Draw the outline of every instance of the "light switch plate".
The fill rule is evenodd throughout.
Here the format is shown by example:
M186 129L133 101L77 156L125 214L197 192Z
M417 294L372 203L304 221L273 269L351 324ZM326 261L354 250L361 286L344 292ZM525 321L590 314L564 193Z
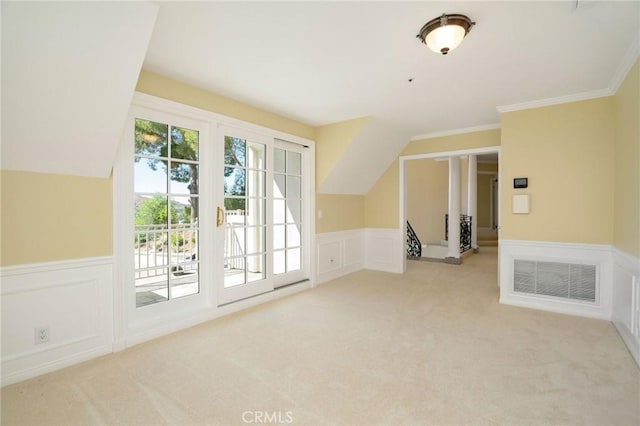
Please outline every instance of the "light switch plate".
M530 198L529 194L519 194L517 195L513 195L512 209L512 213L517 214L529 214L530 210Z

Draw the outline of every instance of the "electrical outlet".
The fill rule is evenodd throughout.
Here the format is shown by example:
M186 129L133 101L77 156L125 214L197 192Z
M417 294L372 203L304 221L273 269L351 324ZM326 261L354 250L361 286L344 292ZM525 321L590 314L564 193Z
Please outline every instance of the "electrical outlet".
M50 337L49 332L49 328L48 326L44 326L42 327L38 327L34 328L34 334L35 344L42 344L48 342Z

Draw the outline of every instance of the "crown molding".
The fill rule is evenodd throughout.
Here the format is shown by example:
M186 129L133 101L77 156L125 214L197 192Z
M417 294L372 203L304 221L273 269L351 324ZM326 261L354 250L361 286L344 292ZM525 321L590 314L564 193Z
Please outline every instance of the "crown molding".
M492 124L470 127L456 129L439 132L417 135L413 136L409 141L415 141L435 138L440 137L451 136L453 135L470 133L482 131L492 130L501 128L501 123L492 123Z
M609 88L596 90L553 98L537 100L515 104L500 106L496 107L499 113L503 113L549 106L573 102L583 101L603 97L610 96L614 94Z
M640 56L640 30L632 42L612 77L608 87L612 94L615 94L631 69Z
M509 112L561 104L586 100L615 95L628 73L640 56L640 33L639 31L615 71L607 87L607 88L559 97L501 106L496 107L499 113Z

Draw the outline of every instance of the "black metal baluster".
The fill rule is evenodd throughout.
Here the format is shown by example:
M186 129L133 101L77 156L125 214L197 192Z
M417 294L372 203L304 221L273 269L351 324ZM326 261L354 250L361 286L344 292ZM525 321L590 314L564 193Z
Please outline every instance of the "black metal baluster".
M407 220L407 235L406 239L407 249L407 255L413 257L421 257L421 243L412 227Z

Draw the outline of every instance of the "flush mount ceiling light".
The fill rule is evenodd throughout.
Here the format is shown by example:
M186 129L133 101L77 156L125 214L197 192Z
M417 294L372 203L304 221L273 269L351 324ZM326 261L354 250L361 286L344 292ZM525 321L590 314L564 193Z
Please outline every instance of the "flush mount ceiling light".
M424 25L416 37L421 39L432 51L446 55L460 45L463 39L469 32L471 27L475 25L467 16L458 14L442 14L440 17L432 19Z

